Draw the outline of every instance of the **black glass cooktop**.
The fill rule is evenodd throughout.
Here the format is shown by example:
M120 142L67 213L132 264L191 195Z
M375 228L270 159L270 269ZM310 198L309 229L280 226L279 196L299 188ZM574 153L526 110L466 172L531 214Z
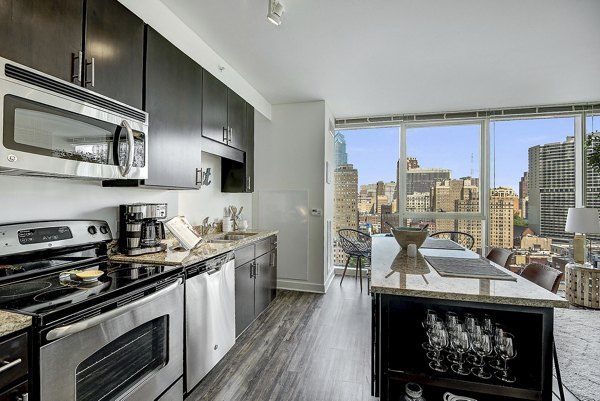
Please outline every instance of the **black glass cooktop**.
M181 268L174 266L169 266L142 264L116 263L106 261L98 263L87 264L82 267L70 265L68 270L55 271L52 273L25 280L0 285L0 309L11 310L36 315L41 315L74 306L79 303L118 291L129 287L133 288L156 280L161 275ZM98 278L89 280L78 279L77 272L97 270L104 272Z

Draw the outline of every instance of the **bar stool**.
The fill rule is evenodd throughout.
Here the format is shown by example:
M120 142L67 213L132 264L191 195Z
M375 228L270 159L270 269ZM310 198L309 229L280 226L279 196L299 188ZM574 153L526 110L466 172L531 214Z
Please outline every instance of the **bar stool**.
M345 276L349 262L353 257L356 258L356 263L358 271L360 275L360 287L362 293L362 272L363 264L362 259L364 258L370 261L371 255L371 238L369 235L354 229L340 229L338 232L342 248L347 255L347 258L344 270L340 284L341 285ZM370 276L370 265L367 271L368 287L369 294Z

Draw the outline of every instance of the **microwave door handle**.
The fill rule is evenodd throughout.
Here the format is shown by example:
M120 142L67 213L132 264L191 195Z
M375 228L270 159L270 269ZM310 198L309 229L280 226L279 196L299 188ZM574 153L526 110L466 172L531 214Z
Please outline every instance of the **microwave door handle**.
M125 120L123 120L121 126L125 128L127 132L128 151L126 165L124 166L120 166L120 160L118 160L120 168L121 173L123 177L127 177L127 176L131 169L133 165L135 148L134 147L135 145L133 132L129 123Z
M182 284L183 280L180 277L176 282L159 291L123 306L83 321L53 329L46 334L46 339L49 341L57 340L66 336L74 334L103 323L113 318L128 312L138 307L148 303L174 290Z

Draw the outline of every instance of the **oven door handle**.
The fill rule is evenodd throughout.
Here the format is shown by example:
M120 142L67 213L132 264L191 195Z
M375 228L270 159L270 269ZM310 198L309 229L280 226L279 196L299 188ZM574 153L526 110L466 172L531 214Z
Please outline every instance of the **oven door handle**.
M133 131L129 123L124 119L120 125L125 128L127 132L128 151L127 155L126 166L119 166L121 173L123 177L127 177L127 176L131 169L133 165L135 152L135 147L134 136Z
M148 303L176 289L184 281L180 277L176 282L159 291L123 306L86 320L69 325L56 328L49 331L46 335L46 338L49 342L55 340L77 333L105 322L113 318L128 312L138 307Z

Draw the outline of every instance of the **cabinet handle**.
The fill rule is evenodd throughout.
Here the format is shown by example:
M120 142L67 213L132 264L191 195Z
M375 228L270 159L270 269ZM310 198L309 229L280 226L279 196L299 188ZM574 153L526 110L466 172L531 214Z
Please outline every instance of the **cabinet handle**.
M91 67L91 80L89 81L86 80L85 85L91 84L91 87L95 87L95 59L93 56L91 59L91 62L86 62L86 66L90 65Z
M200 169L196 168L196 185L198 185L201 187L203 182L203 178L204 174L203 175L203 170L201 167ZM200 174L200 179L198 179L198 174Z
M27 401L29 400L28 395L28 393L26 393L22 394L23 395L17 397L16 400L17 401Z
M228 142L231 142L232 141L233 129L234 128L229 127L228 130Z
M255 265L253 261L250 265L250 277L251 279L254 278L254 267Z
M82 62L83 64L82 57L82 51L79 51L76 56L74 52L73 54L72 52L73 61L73 70L74 74L72 74L72 79L73 81L77 80L80 84L82 80ZM75 65L75 61L77 61L77 68Z
M223 137L222 141L225 142L227 142L228 138L228 127L223 127Z
M251 176L248 176L247 183L247 190L251 190Z
M275 267L274 259L275 253L273 252L271 252L270 257L270 261L269 263L270 267Z
M19 358L11 362L2 362L5 364L1 367L0 368L0 373L4 372L8 370L21 363L22 361L23 360Z

